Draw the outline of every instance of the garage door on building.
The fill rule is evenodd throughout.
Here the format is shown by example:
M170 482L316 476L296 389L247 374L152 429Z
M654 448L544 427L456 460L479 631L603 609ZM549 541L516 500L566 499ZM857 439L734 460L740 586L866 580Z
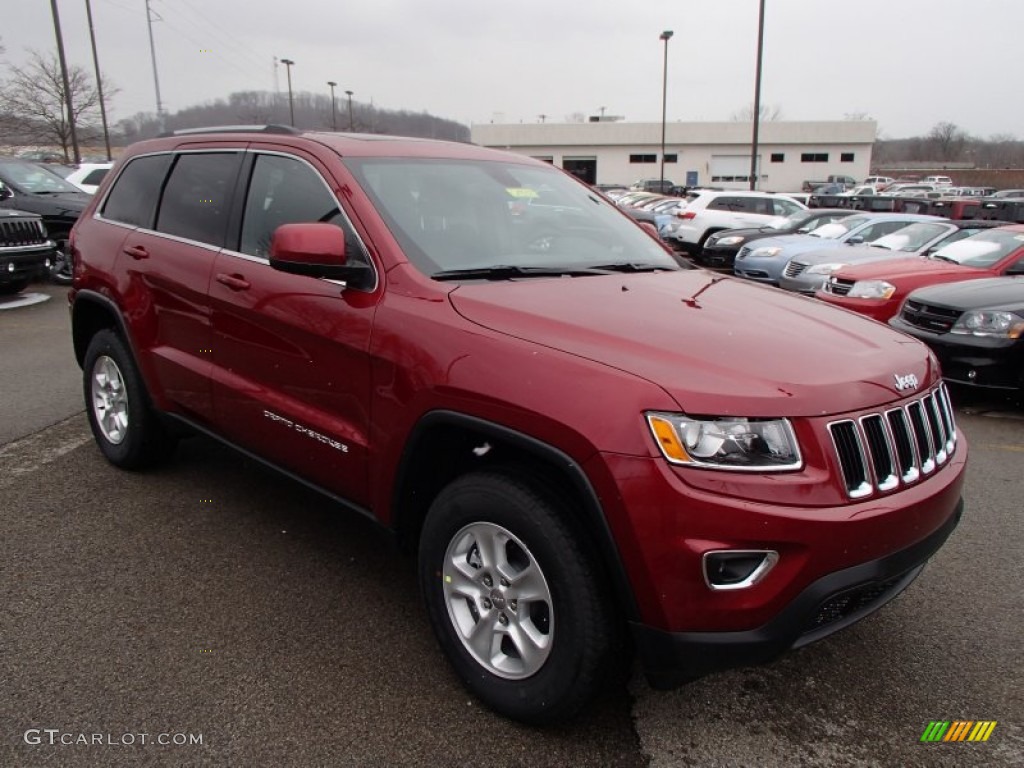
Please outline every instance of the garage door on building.
M712 183L718 183L739 182L748 183L750 170L750 155L712 155L709 170ZM758 169L760 172L760 155L758 161Z
M597 171L597 160L596 156L586 157L576 157L564 156L562 166L566 171L576 176L585 183L592 185L596 183Z

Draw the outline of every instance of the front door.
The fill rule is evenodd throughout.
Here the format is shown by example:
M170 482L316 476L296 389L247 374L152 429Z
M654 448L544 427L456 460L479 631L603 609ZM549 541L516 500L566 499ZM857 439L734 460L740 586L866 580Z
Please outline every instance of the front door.
M218 254L209 288L213 322L214 399L219 429L232 440L275 464L360 505L367 505L367 455L370 391L369 341L379 291L352 290L337 282L285 273L270 268L268 258L273 231L284 223L329 222L344 229L349 260L369 259L337 199L325 169L313 158L254 152L246 166L252 170L235 247Z

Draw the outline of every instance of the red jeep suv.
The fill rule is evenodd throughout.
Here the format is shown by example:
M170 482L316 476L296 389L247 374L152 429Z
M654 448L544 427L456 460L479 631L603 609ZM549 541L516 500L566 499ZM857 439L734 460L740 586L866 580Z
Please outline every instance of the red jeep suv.
M543 162L463 144L384 137L301 132L270 126L183 132L132 146L108 176L73 232L74 285L70 295L75 355L82 368L87 413L99 448L115 466L136 470L168 455L182 431L206 433L372 517L417 553L422 593L439 645L468 688L496 711L527 722L549 722L573 715L634 649L652 685L666 687L730 666L763 662L841 629L888 602L913 580L959 522L966 452L934 357L926 346L881 325L812 301L681 265L654 237L581 182ZM554 197L560 205L521 204Z

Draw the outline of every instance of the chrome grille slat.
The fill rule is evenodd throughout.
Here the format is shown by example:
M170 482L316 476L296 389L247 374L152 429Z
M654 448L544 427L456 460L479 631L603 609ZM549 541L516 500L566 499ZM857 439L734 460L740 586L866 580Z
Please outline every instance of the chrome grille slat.
M948 392L941 384L913 401L881 413L867 413L855 419L845 419L830 423L828 427L848 496L852 499L864 498L875 492L887 492L913 483L934 472L952 456L956 442L956 427Z
M809 264L794 261L790 261L786 266L784 273L785 277L793 278L798 276L804 272L808 268Z
M17 219L0 221L0 247L5 247L35 245L42 245L46 243L47 239L43 225L41 220L34 220Z

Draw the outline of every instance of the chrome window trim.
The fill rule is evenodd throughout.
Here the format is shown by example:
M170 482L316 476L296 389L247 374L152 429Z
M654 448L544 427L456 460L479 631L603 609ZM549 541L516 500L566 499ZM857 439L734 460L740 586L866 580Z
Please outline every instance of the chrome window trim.
M373 258L373 254L353 224L343 205L317 168L303 158L287 152L274 150L252 149L247 145L240 147L229 147L159 150L133 155L118 167L117 173L94 210L93 218L109 224L130 230L135 230L186 244L195 245L257 264L270 265L269 259L240 252L226 246L220 247L163 232L153 229L107 218L101 214L111 192L118 183L120 176L131 163L141 158L165 155L202 154L235 152L243 155L243 164L246 155L270 155L292 159L304 164L314 173L336 204L341 215L362 249L373 272L374 282L370 288L352 289L373 293L380 287L380 270ZM347 288L345 281L328 280L326 281ZM241 223L244 224L244 208Z

